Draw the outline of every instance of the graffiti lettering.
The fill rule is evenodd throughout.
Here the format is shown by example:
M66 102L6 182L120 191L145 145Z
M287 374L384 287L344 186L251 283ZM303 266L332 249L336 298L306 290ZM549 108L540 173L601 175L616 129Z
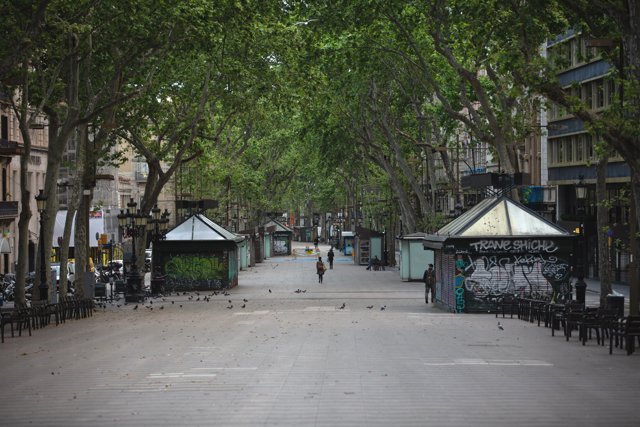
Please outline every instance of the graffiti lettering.
M542 268L542 274L551 281L558 282L562 281L569 276L570 270L568 264L545 263Z
M465 291L464 287L465 281L465 275L456 275L455 280L455 293L456 311L461 313L465 311Z
M507 240L486 239L475 242L471 242L469 246L474 253L521 253L525 252L542 253L554 253L559 249L555 242L548 240L540 240L536 239L530 240Z
M165 282L165 290L170 292L183 291L208 290L219 290L227 288L222 280L207 280L205 281L172 277L168 277Z
M172 254L168 256L164 266L164 271L166 279L166 287L171 290L221 289L228 281L228 261L222 252L208 254Z
M570 266L568 262L556 256L541 253L535 254L476 255L474 256L457 254L455 264L456 275L453 279L455 296L451 302L456 311L463 309L469 312L491 310L490 304L495 304L494 296L506 293L515 294L537 298L549 298L562 292L569 287ZM460 298L460 292L464 297Z
M456 297L456 312L457 312L461 313L465 311L465 299L464 297L465 291L463 287L456 287L455 291Z
M287 255L288 253L288 240L274 240L273 243L273 253L276 255Z

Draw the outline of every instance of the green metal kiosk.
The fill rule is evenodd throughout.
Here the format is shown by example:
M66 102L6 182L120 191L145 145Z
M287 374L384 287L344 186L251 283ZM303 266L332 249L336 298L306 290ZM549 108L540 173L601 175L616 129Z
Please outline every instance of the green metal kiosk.
M171 292L200 290L205 291L227 289L238 286L238 246L245 238L228 231L200 213L189 217L166 234L166 238L157 242L158 254L161 269L161 273L165 279L165 289Z

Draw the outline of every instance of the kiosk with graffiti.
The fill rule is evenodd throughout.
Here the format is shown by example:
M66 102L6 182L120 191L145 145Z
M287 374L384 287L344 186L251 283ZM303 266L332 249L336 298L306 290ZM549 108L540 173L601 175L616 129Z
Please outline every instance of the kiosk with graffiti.
M552 255L536 254L496 254L474 255L458 255L456 262L456 277L463 277L463 284L456 282L456 287L464 287L465 299L464 303L466 311L488 311L492 309L498 297L504 294L511 294L540 299L549 299L568 293L569 287L571 267L567 260Z
M222 251L217 253L201 254L187 254L183 253L171 254L168 256L164 266L165 272L166 287L172 291L210 290L216 290L226 288L228 283L227 273L228 269L228 260Z
M272 251L274 255L288 255L290 252L290 241L286 238L282 238L274 234L273 240L273 244Z
M423 244L424 248L435 252L436 268L440 270L441 283L436 283L436 299L454 312L485 312L495 310L502 295L508 294L539 299L565 299L569 294L575 238L572 234L536 214L513 200L504 197L484 200L434 234L426 235Z

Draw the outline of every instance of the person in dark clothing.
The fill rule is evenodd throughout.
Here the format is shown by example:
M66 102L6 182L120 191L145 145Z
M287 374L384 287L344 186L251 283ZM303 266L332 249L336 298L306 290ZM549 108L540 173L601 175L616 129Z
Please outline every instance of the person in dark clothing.
M433 264L429 264L428 269L424 271L423 280L425 283L425 303L429 304L429 292L433 303L435 299L435 291L436 275Z
M333 247L331 247L327 255L329 263L329 268L332 269L333 269L333 265L334 257Z
M321 257L318 257L318 260L316 264L316 268L318 276L319 283L323 283L323 276L325 272L326 268L323 262Z

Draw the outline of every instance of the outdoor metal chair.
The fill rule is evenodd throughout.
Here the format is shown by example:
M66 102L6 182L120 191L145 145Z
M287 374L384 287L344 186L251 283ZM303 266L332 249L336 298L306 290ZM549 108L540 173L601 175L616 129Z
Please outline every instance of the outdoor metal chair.
M5 326L10 325L11 329L12 337L13 335L13 319L12 312L8 311L4 311L6 312L0 312L0 326L1 342L4 343L5 331Z
M530 322L532 323L536 321L538 326L540 326L542 321L545 317L547 309L549 302L542 300L534 300L531 304L531 316Z
M571 338L572 332L575 328L579 330L579 324L584 314L584 304L580 302L572 301L566 304L563 318L564 324L564 333L567 342Z
M593 330L595 331L597 342L599 346L601 341L600 341L602 326L602 322L598 315L598 309L589 309L587 308L583 314L582 318L578 321L579 334L583 345L587 345L586 344L587 339L591 339ZM602 338L604 342L604 335Z
M16 326L18 331L18 336L22 336L22 329L26 327L28 330L30 337L32 334L32 310L29 308L21 308L13 311L13 322ZM14 336L13 327L12 325L12 337Z
M623 340L628 355L632 355L635 350L635 342L637 339L640 346L640 316L628 316L625 321L624 325Z
M505 318L506 313L509 313L512 319L515 311L517 317L520 317L519 308L519 303L518 299L515 295L511 294L505 294L498 300L496 314L496 319L501 311L503 318Z
M609 334L609 354L612 354L614 343L616 347L622 347L625 341L624 338L625 326L626 318L619 318L616 316L615 318L609 319L606 325L608 336Z
M550 325L551 329L552 336L555 336L555 331L564 328L564 324L565 304L549 304L547 310L547 321L544 323Z

